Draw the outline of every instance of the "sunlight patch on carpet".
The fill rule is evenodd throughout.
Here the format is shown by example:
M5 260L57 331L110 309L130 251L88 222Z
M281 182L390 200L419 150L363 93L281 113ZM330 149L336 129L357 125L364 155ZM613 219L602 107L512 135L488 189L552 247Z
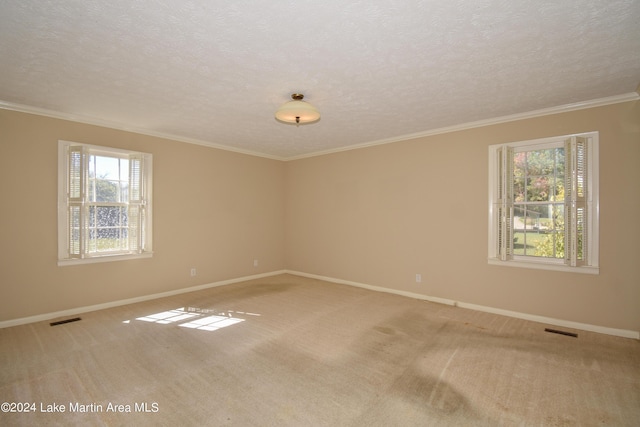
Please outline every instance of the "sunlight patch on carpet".
M175 324L182 327L207 331L213 331L240 323L245 321L246 319L236 316L240 315L245 316L260 316L260 314L232 310L223 312L195 307L182 307L165 311L136 318L135 320L159 324ZM128 324L131 320L127 320L122 322Z

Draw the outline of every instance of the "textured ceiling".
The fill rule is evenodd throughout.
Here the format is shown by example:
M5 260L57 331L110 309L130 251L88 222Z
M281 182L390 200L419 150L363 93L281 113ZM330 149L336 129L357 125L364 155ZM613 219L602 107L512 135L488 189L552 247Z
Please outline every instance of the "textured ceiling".
M3 108L32 108L122 128L282 159L298 157L392 139L456 125L634 92L640 82L640 0L403 0L247 1L131 0L1 0L0 5L0 103ZM273 112L295 92L301 92L323 115L318 123L297 127L276 122Z

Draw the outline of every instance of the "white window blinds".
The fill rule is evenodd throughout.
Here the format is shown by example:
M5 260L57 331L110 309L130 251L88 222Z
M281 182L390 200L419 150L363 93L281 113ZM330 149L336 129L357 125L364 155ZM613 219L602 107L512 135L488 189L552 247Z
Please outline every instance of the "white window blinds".
M565 141L565 216L565 262L571 266L585 265L588 253L588 229L587 225L589 211L588 198L587 139L582 137L571 137Z
M496 209L498 214L498 255L501 260L505 261L513 258L513 158L513 148L504 145L497 150L497 162L499 177L497 181L498 187L498 196Z
M83 233L86 226L86 213L84 208L86 197L86 169L87 161L85 151L82 146L73 146L68 148L68 171L67 198L68 226L67 234L68 242L67 249L69 258L81 258L85 250L84 243Z
M141 226L144 218L144 195L143 191L144 185L142 173L143 163L143 158L139 155L131 155L129 158L129 190L128 223L129 227L128 231L129 249L133 252L141 252L143 249L143 243L142 239L143 235Z

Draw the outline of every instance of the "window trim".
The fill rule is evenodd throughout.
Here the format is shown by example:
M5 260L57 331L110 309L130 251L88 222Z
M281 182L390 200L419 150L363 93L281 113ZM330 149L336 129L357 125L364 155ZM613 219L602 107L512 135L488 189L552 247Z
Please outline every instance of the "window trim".
M488 226L488 263L493 265L593 274L599 274L599 135L597 131L529 140L489 145L488 174L489 193ZM498 187L500 176L497 154L502 147L510 147L517 151L524 151L544 149L553 144L560 143L574 137L589 138L588 151L588 164L589 178L587 182L587 193L590 200L590 205L588 225L588 254L587 265L577 266L568 266L563 259L539 258L512 254L511 259L501 260L498 248L497 201L499 200Z
M152 185L152 154L130 150L59 140L58 145L58 218L58 266L82 265L86 264L119 261L144 258L149 258L153 256L153 239L152 232L153 228L152 201L153 190ZM130 158L132 155L144 158L144 168L143 175L145 214L144 229L144 248L141 252L123 253L110 253L78 258L70 258L68 248L68 199L67 195L68 173L68 158L67 151L69 147L82 147L88 149L93 154L101 156Z

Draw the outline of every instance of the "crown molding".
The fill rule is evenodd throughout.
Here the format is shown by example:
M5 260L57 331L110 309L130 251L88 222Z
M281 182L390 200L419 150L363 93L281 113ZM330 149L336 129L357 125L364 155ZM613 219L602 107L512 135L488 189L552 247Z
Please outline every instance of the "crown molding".
M562 113L626 102L632 101L636 101L640 99L640 92L632 92L631 93L596 99L537 110L493 118L476 121L415 133L353 145L345 147L286 158L285 161L290 161L347 151L382 145L414 139L493 125L515 121ZM640 85L638 89L640 91Z
M10 110L80 123L99 126L129 132L181 142L209 147L232 152L282 161L283 158L253 151L241 149L197 139L185 137L168 133L158 132L140 128L136 128L124 125L121 123L90 117L61 112L35 107L7 102L0 100L0 109Z
M126 126L120 123L89 117L7 102L0 100L0 109L4 109L81 123L105 127L134 133L213 148L227 151L281 161L290 161L387 144L436 135L465 130L503 123L562 113L626 102L640 100L640 95L638 91L629 93L537 110L454 125L416 133L402 135L395 137L372 141L324 151L315 152L297 156L283 157L241 149L197 139L184 137L171 134Z

